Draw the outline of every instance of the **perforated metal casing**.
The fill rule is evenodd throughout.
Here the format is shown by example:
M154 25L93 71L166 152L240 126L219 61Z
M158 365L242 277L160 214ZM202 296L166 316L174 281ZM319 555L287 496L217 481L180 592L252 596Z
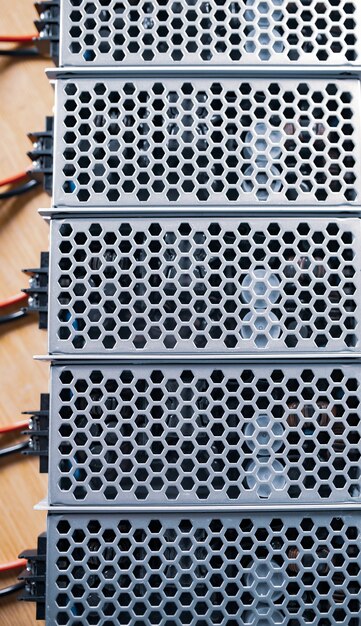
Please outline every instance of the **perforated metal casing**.
M179 354L279 354L294 356L306 353L358 352L360 343L360 222L358 218L330 219L311 217L306 219L286 218L189 217L185 220L178 217L146 217L130 218L70 218L66 220L53 220L51 230L50 280L53 287L49 307L49 352L55 354L122 354L126 353Z
M120 513L50 515L48 523L47 596L47 624L54 626L81 626L85 624L142 626L147 625L170 626L206 626L223 624L227 626L267 626L279 624L286 626L333 626L337 624L360 626L360 517L340 511L334 514L312 513L239 514L234 513L198 514L194 513L145 515L135 514L125 518Z
M117 67L157 64L164 66L202 65L207 66L249 66L268 68L278 65L297 69L299 65L312 67L331 66L352 67L360 61L360 2L344 0L237 0L184 0L172 2L161 0L146 0L89 2L85 0L61 0L61 10L60 64L64 66Z
M264 207L268 203L286 207L354 205L360 202L359 168L354 165L361 160L360 85L357 80L287 79L271 82L267 79L215 78L138 78L89 78L59 79L56 84L55 132L54 205L74 208L139 206L187 206L202 205L207 208L213 205Z
M51 505L153 505L252 504L342 503L361 500L360 459L361 454L360 433L361 365L282 364L274 365L237 364L98 364L52 366L50 436L49 499Z

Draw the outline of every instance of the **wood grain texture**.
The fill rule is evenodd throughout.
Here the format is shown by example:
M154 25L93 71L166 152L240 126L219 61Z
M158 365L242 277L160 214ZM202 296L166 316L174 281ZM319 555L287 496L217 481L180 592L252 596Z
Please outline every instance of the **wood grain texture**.
M0 57L0 135L1 139L0 162L0 179L27 169L31 165L25 153L32 147L26 135L30 131L44 129L44 116L52 113L53 92L43 70L51 64L50 60L38 59L16 60ZM21 419L21 411L39 408L39 393L48 390L48 368L46 364L33 361L32 354L45 354L47 342L46 332L38 330L35 318L4 326L0 332L0 423L4 424ZM38 534L45 530L45 514L33 511L33 506L46 495L47 477L38 475L38 459L19 458L0 462L0 563L12 560L25 548L35 547ZM44 193L35 193L4 202L0 200L0 299L15 294L27 284L27 278L20 272L23 267L38 266L40 251L48 249L48 226L37 214L38 207L49 207L50 199ZM35 32L33 24L36 14L31 0L18 0L14 3L4 0L0 0L0 34L26 34ZM39 624L35 619L35 608L33 604L17 603L10 599L0 601L1 626L28 626ZM2 574L0 578L0 587L5 586L15 581L15 577ZM12 444L16 439L1 437L0 446Z

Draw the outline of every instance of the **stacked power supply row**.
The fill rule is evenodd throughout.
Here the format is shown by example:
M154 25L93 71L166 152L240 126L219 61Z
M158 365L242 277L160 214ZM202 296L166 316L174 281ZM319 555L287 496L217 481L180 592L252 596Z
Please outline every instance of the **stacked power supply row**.
M361 6L356 0L65 0L40 4L42 24L59 23L59 69L48 71L55 88L55 111L46 133L37 135L34 157L52 183L52 209L44 212L50 223L49 312L49 352L51 364L48 519L45 580L45 615L48 626L120 625L139 626L304 626L360 626L360 569L361 231L360 227L361 103L359 79Z

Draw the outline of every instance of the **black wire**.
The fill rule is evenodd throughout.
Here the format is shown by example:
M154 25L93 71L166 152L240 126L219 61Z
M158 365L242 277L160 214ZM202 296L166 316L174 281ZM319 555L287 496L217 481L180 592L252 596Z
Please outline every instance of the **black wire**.
M30 440L25 441L12 446L0 449L0 458L1 458L17 453L21 452L29 448Z
M4 50L5 49L0 50L0 56L21 57L35 57L40 56L40 52L35 48L18 48L20 49L16 49Z
M10 198L21 195L30 191L40 185L40 182L36 180L31 180L29 181L23 185L14 188L6 192L0 193L0 200Z
M0 589L0 598L10 595L19 591L25 588L26 583L24 582L19 582L7 587Z
M8 322L16 321L27 316L28 314L28 309L26 308L22 308L21 310L7 315L0 316L0 325L3 324L10 323Z

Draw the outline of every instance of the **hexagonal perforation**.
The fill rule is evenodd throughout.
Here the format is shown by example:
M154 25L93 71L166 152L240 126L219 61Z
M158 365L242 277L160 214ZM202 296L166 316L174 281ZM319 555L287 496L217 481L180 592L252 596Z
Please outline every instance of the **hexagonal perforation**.
M189 206L207 204L251 206L264 206L267 202L291 207L298 205L337 205L357 202L359 185L356 161L360 157L360 88L357 80L331 82L321 79L304 82L286 79L274 84L259 78L243 82L236 78L216 80L202 79L184 81L174 78L156 82L140 78L130 82L110 78L103 82L84 78L70 82L61 80L57 84L57 105L55 125L55 138L57 165L55 169L54 206L86 207L117 206Z
M127 219L104 218L98 221L76 218L65 221L53 220L51 265L53 290L49 319L50 351L56 353L129 353L133 352L166 353L259 353L270 352L290 354L309 352L356 351L359 343L358 312L360 297L360 277L355 268L361 267L359 219L328 220L319 218L266 220L262 218L242 219L228 216L212 220L203 217L151 219L144 217Z
M360 27L358 2L349 0L242 0L238 1L220 0L195 1L187 0L168 2L161 0L133 0L129 2L105 0L99 3L88 0L65 0L61 2L63 30L63 38L60 49L62 65L122 66L158 63L162 65L185 64L267 66L276 64L293 66L305 64L353 65L359 56L359 47L357 34Z
M313 366L223 365L83 365L52 368L51 404L50 503L59 505L130 505L139 504L164 505L238 504L257 503L341 503L360 499L360 366Z
M340 511L337 515L317 513L307 514L214 514L180 514L132 515L125 517L120 513L51 515L48 525L47 623L57 626L80 626L87 624L142 626L146 624L161 626L217 626L269 626L279 624L290 626L333 626L337 625L358 626L360 606L360 517Z

